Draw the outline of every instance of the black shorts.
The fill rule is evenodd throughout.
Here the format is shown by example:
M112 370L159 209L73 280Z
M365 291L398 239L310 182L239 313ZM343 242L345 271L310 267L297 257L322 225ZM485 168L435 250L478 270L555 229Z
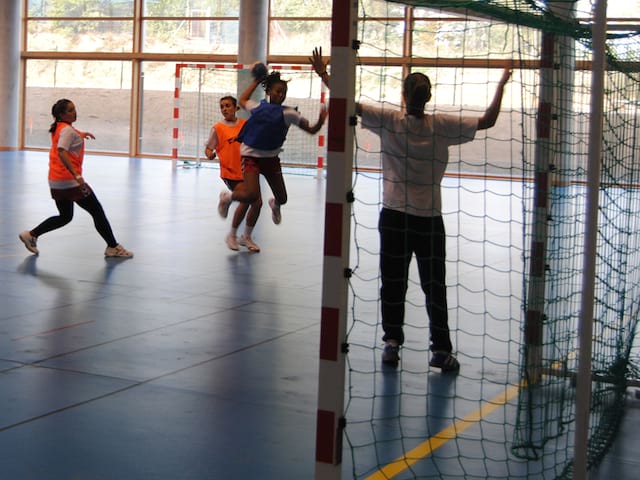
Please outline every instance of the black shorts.
M87 197L91 195L92 191L91 187L86 183L75 187L63 189L50 189L51 197L55 200L62 200L77 201Z
M223 181L230 191L234 191L234 190L238 184L242 183L242 180L232 180L224 178L222 178Z

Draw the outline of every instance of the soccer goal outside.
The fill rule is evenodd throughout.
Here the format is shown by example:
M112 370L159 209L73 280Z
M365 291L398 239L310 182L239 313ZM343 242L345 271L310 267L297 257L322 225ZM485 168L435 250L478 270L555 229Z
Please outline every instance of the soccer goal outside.
M212 126L222 120L218 101L224 96L230 95L237 99L250 79L248 72L250 65L234 64L180 64L176 65L175 74L173 147L172 158L188 166L200 166L207 160L204 156L204 150ZM322 84L309 65L268 65L269 69L279 71L283 79L288 81L288 93L285 104L298 109L302 115L312 122L316 120L325 101L325 91ZM290 128L281 157L282 164L321 169L324 165L326 126L316 135L309 135L297 128ZM241 110L237 115L246 119L247 113Z
M640 302L640 51L639 28L617 20L606 29L597 16L603 2L535 2L524 0L400 0L386 3L388 9L411 5L413 56L404 59L399 43L391 41L396 25L369 14L361 1L357 8L334 3L334 28L351 32L332 36L332 57L325 248L317 444L317 478L390 479L442 478L447 479L584 478L573 463L584 454L584 469L596 467L616 437L629 387L639 385L633 352ZM401 110L401 81L408 72L419 71L429 76L435 89L427 111L480 116L488 104L505 65L513 68L497 126L478 133L474 142L450 149L450 162L442 187L447 243L447 280L450 324L455 350L463 368L455 378L428 367L428 328L424 298L415 268L411 271L406 307L406 339L397 371L390 371L380 363L381 345L377 227L382 191L381 173L371 169L381 154L376 138L350 125L351 94L356 101ZM364 60L369 56L385 56L386 64L371 66ZM336 164L339 157L353 162L347 168ZM586 447L580 445L581 428L586 430ZM349 472L330 467L345 461ZM455 55L441 56L444 44ZM589 331L587 345L580 334Z

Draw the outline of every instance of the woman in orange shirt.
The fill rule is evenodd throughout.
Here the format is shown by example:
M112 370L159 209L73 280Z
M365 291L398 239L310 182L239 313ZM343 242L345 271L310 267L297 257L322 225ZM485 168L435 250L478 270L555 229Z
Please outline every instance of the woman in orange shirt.
M220 176L225 184L232 193L243 180L243 175L240 148L240 143L236 139L246 120L237 117L238 106L236 97L231 96L225 96L220 99L220 111L224 119L213 126L205 150L205 155L211 160L218 156L220 165ZM253 241L252 234L260 213L262 205L262 197L250 203L240 203L233 216L231 229L226 238L227 247L235 251L239 250L239 245L245 246L250 252L255 253L260 252L260 247ZM245 232L238 238L237 231L246 214Z
M72 126L77 117L75 106L69 99L60 99L52 106L52 114L55 119L49 130L52 137L52 145L50 150L48 179L52 198L53 198L60 215L49 217L33 229L20 232L19 238L30 252L38 255L37 240L41 235L64 226L72 220L74 212L74 202L91 215L96 229L106 243L105 257L116 257L129 258L134 255L117 242L102 206L91 188L82 178L82 168L84 156L84 140L88 138L95 139L94 135L88 132L81 132Z

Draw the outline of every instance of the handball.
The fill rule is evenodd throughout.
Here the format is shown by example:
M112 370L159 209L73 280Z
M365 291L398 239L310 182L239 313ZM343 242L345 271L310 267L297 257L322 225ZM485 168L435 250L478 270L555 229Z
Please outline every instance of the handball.
M250 71L252 76L255 80L261 80L267 76L268 74L268 70L264 63L260 62L255 62L251 67Z

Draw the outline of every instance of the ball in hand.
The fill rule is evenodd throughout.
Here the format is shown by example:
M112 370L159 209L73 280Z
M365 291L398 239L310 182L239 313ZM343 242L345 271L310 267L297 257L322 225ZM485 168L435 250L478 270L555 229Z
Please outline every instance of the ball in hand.
M261 80L268 75L268 70L264 63L260 62L255 62L252 66L250 70L252 77L257 80Z

